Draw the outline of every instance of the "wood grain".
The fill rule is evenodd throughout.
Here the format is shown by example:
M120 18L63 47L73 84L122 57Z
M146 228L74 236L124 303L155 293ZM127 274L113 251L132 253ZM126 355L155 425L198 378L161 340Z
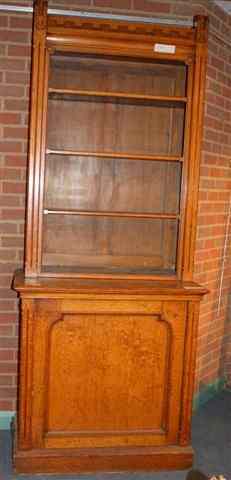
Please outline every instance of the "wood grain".
M138 97L148 100L153 99L165 99L166 101L179 99L186 103L187 98L185 97L186 87L186 67L182 64L174 64L170 65L150 60L149 61L140 59L139 61L129 58L124 59L120 57L92 55L85 56L66 52L65 53L55 52L51 57L51 66L50 91L70 89L74 92L78 90L82 92L86 91L91 92L103 93L107 95L121 95L128 96L135 99Z
M28 351L27 376L30 382L30 389L20 388L20 402L31 416L27 420L30 442L26 446L31 465L23 459L23 442L20 442L15 458L17 471L40 471L36 457L40 458L45 472L68 471L81 471L87 468L81 456L81 451L98 452L101 448L114 449L110 468L120 468L122 457L124 468L141 464L138 459L143 447L143 454L150 458L149 468L165 468L159 459L159 450L162 446L163 462L174 444L176 449L169 465L183 467L185 463L185 446L177 448L179 432L186 426L184 436L189 443L188 417L182 416L182 388L184 384L184 399L190 402L192 385L187 374L190 367L195 346L187 326L189 320L195 330L198 316L197 306L203 291L198 285L189 284L188 288L174 282L166 287L166 281L155 285L151 281L149 289L137 295L139 283L130 281L130 290L124 290L124 282L113 281L99 284L101 280L95 280L95 290L91 281L78 280L41 280L37 282L23 279L23 275L17 275L15 286L20 293L27 310L23 309L23 320L26 329L28 319L33 314L37 319L31 323L30 337L22 335L21 340L23 351ZM96 463L103 471L106 452ZM72 463L68 456L70 449L75 452L76 464ZM195 310L188 320L188 301ZM28 348L31 344L30 338L38 339L33 345L33 354ZM19 430L24 423L24 418L19 416ZM50 461L54 451L58 463ZM149 455L148 450L151 446L156 448ZM66 451L66 468L63 460ZM185 352L185 341L188 346ZM21 382L26 382L23 376Z
M190 444L191 409L195 371L196 339L200 300L207 290L192 282L199 172L199 157L202 123L203 90L205 74L207 23L206 17L195 17L193 28L47 16L47 0L36 0L35 5L33 45L33 69L31 93L30 149L27 206L27 231L25 273L16 273L13 288L20 294L20 345L19 405L14 456L15 469L21 473L49 473L108 472L188 468L192 464L193 454ZM174 54L155 52L155 43L175 45Z

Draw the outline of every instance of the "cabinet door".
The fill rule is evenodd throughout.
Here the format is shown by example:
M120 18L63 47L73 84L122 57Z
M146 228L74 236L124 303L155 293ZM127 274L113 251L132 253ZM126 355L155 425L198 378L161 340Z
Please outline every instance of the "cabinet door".
M26 398L31 404L31 442L33 447L58 448L75 448L129 446L147 446L177 444L180 414L186 311L186 302L163 302L144 299L137 300L125 299L117 296L115 299L89 300L80 299L34 300L33 337L34 341L32 370L28 376L32 379L32 398Z

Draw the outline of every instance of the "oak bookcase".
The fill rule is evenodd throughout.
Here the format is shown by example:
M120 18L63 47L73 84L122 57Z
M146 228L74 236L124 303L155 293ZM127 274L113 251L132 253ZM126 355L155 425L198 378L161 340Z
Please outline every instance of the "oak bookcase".
M206 290L193 282L193 275L204 86L206 64L207 18L202 16L195 17L193 27L160 25L47 14L47 1L39 0L35 4L33 46L33 68L31 98L29 171L28 181L25 270L15 274L14 289L20 294L21 306L19 399L15 438L14 461L17 472L47 473L174 469L187 468L192 464L193 452L190 443L190 429L199 303Z

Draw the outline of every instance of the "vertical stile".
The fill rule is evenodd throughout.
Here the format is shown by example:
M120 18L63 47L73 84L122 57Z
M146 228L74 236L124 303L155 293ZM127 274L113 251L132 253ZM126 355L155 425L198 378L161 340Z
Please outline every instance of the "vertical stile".
M39 230L40 188L40 176L41 154L42 139L45 133L43 124L44 114L44 93L45 63L46 36L47 26L47 12L48 2L45 0L40 0L39 2L35 2L34 13L33 55L32 83L31 100L32 112L31 110L30 131L29 166L27 205L27 220L26 243L26 253L25 270L27 276L36 276L38 272Z
M188 182L190 163L190 130L192 110L193 81L194 75L194 59L192 56L187 63L188 67L187 76L187 102L185 114L184 135L184 146L183 153L182 172L181 187L180 210L179 240L178 244L177 261L177 275L180 280L184 272L185 265L184 267L183 249L185 238L186 231L186 227L185 223L188 189Z
M40 178L39 206L38 231L38 253L37 257L38 273L41 274L42 254L43 227L43 208L44 196L45 176L46 154L46 139L47 125L48 103L48 85L49 63L50 58L48 50L46 53L44 67L44 81L43 102L44 106L43 111L42 123L43 127L41 139L41 155Z
M207 18L199 16L195 17L196 29L195 69L194 74L192 102L192 110L189 135L190 140L189 157L189 162L187 188L186 215L185 222L185 233L183 247L183 261L184 269L182 277L183 280L192 280L193 276L195 249L198 201L200 163L200 155L203 120L203 112L204 102L206 71L207 44L208 26Z

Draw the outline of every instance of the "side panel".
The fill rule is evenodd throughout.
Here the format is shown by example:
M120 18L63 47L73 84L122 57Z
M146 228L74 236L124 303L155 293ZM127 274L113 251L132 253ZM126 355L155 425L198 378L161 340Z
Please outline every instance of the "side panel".
M33 365L29 376L34 380L26 400L26 404L32 401L31 422L31 436L33 448L86 448L138 446L177 445L181 407L181 396L184 350L186 311L186 302L131 301L115 300L116 301L84 300L35 300L36 310L33 326L34 347L33 352Z

